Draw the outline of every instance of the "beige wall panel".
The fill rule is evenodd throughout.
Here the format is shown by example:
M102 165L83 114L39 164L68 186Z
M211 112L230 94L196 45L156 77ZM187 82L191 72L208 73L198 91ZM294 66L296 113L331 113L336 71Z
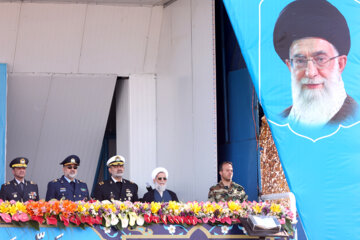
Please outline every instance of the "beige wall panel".
M11 71L13 67L13 63L16 43L17 29L18 25L18 21L21 3L0 3L0 33L1 31L0 38L0 63L8 63L8 71Z
M217 180L217 144L216 121L216 100L215 59L215 52L212 21L212 1L206 0L193 0L191 5L192 13L192 45L193 53L192 57L193 69L193 104L194 144L194 168L206 172L206 177L198 172L195 176L195 181L198 186L205 186L196 189L197 195L206 198L210 185L215 184Z
M17 157L23 156L28 158L30 161L28 169L30 173L34 170L35 163L37 160L37 152L42 131L44 118L46 110L49 90L51 83L51 75L17 74L9 74L8 81L7 123L6 167L7 173L6 179L9 180L13 178L11 171L8 166L11 160Z
M196 170L193 168L195 159L193 157L193 124L192 115L193 111L192 107L193 97L192 93L193 89L191 58L191 12L189 0L176 1L164 9L162 30L160 40L158 65L157 96L157 164L168 169L169 173L169 178L168 185L170 189L176 192L180 200L188 201L194 199L196 195L194 187L194 183Z
M146 44L152 8L148 7L134 7L112 6L107 6L89 5L87 13L83 44L79 71L83 73L87 72L100 73L115 73L121 76L127 76L131 73L137 73L143 71Z
M155 73L156 62L159 48L159 41L161 28L163 8L164 7L161 6L157 7L153 7L151 11L151 17L147 44L144 63L144 68L143 72L146 73Z
M196 200L200 201L206 200L209 187L216 182L217 177L216 170L217 160L215 152L216 148L214 129L214 113L215 109L213 93L213 80L212 76L213 70L212 61L211 28L212 22L209 13L211 17L211 1L201 1L184 0L173 2L164 9L162 31L161 31L157 69L157 164L167 167L169 171L169 189L175 191L180 199L184 201Z
M151 183L151 172L156 166L156 99L155 78L154 74L136 74L134 75L130 75L129 81L130 89L129 87L130 99L130 156L129 169L131 180L135 181L139 186L139 196L142 197L146 190L146 182Z
M86 10L86 5L82 4L55 4L33 3L23 3L21 8L20 23L19 25L14 66L14 72L43 72L72 73L77 72L80 53L84 22Z

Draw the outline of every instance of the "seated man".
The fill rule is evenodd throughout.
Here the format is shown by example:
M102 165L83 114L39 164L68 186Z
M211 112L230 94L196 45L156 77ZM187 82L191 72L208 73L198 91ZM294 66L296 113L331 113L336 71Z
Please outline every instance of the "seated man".
M107 162L108 171L112 177L108 180L102 181L97 184L94 194L94 199L101 201L106 200L110 200L129 201L134 202L138 201L138 185L128 180L123 178L124 170L125 159L122 155L117 155L110 158Z
M58 199L56 200L64 199L73 201L77 201L81 200L88 201L89 199L89 194L87 184L75 178L77 174L78 168L80 164L80 158L75 155L70 155L61 162L60 165L63 165L63 171L64 175L60 178L54 180L48 183L46 197L46 201L53 199Z
M209 191L208 197L208 201L215 202L220 202L234 201L238 200L241 202L246 201L248 197L245 192L244 188L240 185L232 181L233 174L233 170L232 163L228 161L226 161L221 164L219 173L221 177L221 181L217 184L216 185L211 187Z
M24 202L31 200L38 201L39 199L38 186L34 182L25 180L26 171L29 160L27 158L20 157L13 159L10 163L10 168L12 168L12 172L14 176L13 180L2 185L0 193L0 199L7 200L12 200Z
M156 168L152 171L152 177L155 187L156 188L149 191L144 195L143 200L145 202L160 202L179 201L176 194L173 191L166 189L166 185L168 177L168 172L165 168L160 167Z

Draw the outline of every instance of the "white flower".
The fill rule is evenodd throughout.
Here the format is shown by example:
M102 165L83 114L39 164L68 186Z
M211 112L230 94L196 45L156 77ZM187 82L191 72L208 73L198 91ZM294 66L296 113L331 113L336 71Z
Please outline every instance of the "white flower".
M136 213L132 212L130 212L129 215L129 220L130 218L129 224L130 226L134 226L135 224L135 220L136 222L137 217Z
M109 227L105 227L104 230L105 233L109 234L111 232L111 228Z
M120 218L122 226L122 228L127 228L129 224L129 220L127 216L127 215L118 214L119 219Z
M136 220L136 224L139 226L142 226L144 223L144 217L142 216L138 216Z
M111 225L114 226L118 224L119 220L114 213L111 213Z
M168 228L169 234L173 235L175 232L176 231L176 227L174 225L170 225Z
M104 216L105 220L105 227L108 228L111 226L111 221L110 216Z
M228 226L223 226L221 227L221 231L223 234L227 234L229 230Z
M112 203L108 200L104 200L100 203L105 204L110 204Z

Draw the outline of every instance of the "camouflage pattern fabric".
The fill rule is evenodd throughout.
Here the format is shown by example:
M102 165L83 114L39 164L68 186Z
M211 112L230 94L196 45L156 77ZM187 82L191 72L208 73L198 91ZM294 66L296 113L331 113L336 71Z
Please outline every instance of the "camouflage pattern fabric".
M209 191L208 197L208 201L217 202L223 201L221 202L234 201L238 200L241 202L246 201L248 198L243 187L240 185L234 182L231 183L230 187L225 187L221 180L219 183L214 186L211 187Z

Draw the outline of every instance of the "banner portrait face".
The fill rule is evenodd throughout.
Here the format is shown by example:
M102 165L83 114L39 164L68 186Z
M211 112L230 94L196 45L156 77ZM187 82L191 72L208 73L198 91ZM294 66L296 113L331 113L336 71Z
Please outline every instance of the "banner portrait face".
M343 128L349 128L360 123L359 96L360 85L358 81L360 74L358 70L359 62L353 60L358 59L360 47L355 43L360 41L360 37L356 30L358 21L356 17L356 11L348 11L353 14L342 14L348 9L347 5L338 6L330 1L320 0L310 1L306 0L288 1L277 1L265 0L261 6L261 15L260 28L261 36L272 37L273 42L263 38L259 39L260 43L259 61L261 74L260 85L262 102L267 103L267 119L279 127L286 127L295 134L309 138L314 141L326 137L330 137Z

